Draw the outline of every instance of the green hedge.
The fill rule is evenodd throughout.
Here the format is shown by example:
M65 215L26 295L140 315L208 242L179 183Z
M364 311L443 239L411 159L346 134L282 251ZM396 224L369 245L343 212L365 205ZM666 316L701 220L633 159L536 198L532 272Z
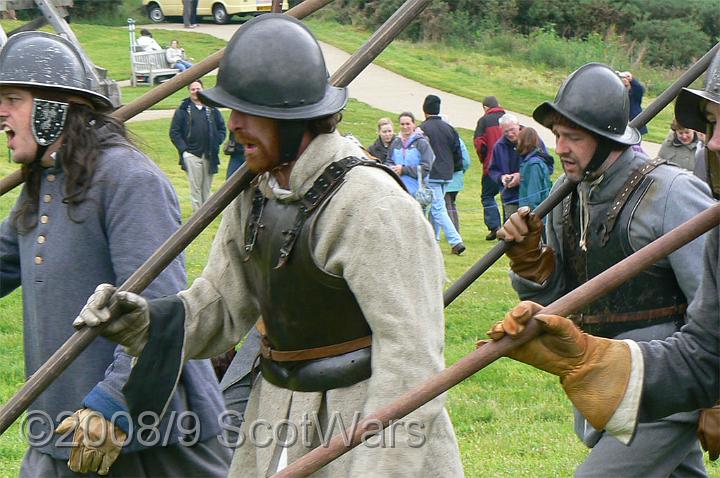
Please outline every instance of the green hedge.
M436 0L403 32L403 37L415 41L445 41L451 43L462 43L481 48L492 45L496 36L511 33L522 35L536 41L538 33L545 42L540 48L546 51L539 54L549 66L565 66L558 54L549 50L562 39L593 43L614 41L610 48L621 49L626 52L626 61L632 63L642 61L650 65L669 67L686 67L707 51L720 37L720 10L716 0L654 0L650 2L643 0ZM322 10L321 15L342 23L359 25L375 31L405 0L336 0Z

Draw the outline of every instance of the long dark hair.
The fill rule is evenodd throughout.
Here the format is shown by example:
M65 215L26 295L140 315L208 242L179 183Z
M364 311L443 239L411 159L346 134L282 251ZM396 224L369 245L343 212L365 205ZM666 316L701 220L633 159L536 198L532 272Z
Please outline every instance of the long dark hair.
M74 207L83 202L91 185L97 159L103 150L118 143L132 145L123 123L104 113L98 112L83 104L71 103L68 111L66 123L63 129L63 143L58 152L62 169L65 176L63 196L63 202L69 205L68 213L72 219L71 213ZM21 233L36 226L42 168L39 161L35 161L21 168L25 186L26 198L17 210L13 218L13 224Z

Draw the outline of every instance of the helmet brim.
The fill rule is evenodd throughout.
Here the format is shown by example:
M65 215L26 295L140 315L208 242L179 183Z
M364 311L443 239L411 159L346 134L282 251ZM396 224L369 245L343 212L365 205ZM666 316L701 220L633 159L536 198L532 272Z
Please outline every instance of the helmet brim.
M720 96L716 94L702 90L683 88L677 98L675 104L675 117L682 126L701 132L705 132L707 124L707 120L704 115L701 102L705 100L712 102L716 104L720 104Z
M0 81L0 86L16 86L22 88L32 88L38 90L47 90L81 97L89 100L98 111L110 111L114 109L112 102L105 96L90 90L83 89L64 86L57 86L44 83L23 81L6 81Z
M283 105L273 106L257 105L237 98L227 92L219 86L200 92L199 96L204 104L216 107L224 107L244 113L256 116L280 120L309 120L332 115L340 111L346 106L348 98L348 89L327 85L325 95L321 101L314 104L289 108Z
M548 128L552 128L549 122L549 117L554 111L565 117L572 122L593 133L602 137L623 145L630 146L640 143L642 136L637 129L628 125L622 134L615 133L611 131L601 130L577 117L571 113L563 110L555 103L547 101L537 107L533 112L533 118L539 123Z

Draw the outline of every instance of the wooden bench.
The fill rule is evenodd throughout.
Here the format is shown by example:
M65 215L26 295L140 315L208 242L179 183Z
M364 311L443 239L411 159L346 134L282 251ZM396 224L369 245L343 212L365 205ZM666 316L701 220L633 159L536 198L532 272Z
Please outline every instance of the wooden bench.
M157 82L161 82L173 77L180 72L178 69L171 68L166 59L165 50L161 51L139 52L131 52L132 76L131 82L132 86L136 86L140 84L146 84L153 85Z

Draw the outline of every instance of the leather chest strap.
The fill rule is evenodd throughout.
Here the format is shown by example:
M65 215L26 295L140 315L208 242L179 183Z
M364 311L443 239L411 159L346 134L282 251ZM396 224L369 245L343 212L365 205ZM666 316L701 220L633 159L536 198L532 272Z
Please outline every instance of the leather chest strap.
M346 157L328 165L322 173L314 182L310 189L306 192L300 200L301 204L299 211L292 229L284 232L285 240L280 251L280 255L276 269L283 267L287 262L302 228L308 217L343 184L345 176L352 168L361 165L375 165L376 162L355 157Z
M261 342L260 355L266 359L279 362L314 360L329 357L341 355L371 346L372 339L371 335L336 344L314 348L288 351L280 351L272 349L266 337L266 330L262 318L255 324L262 337Z
M668 161L659 157L646 162L642 167L633 172L621 189L619 193L614 200L608 211L607 216L605 231L601 240L601 245L604 246L608 242L610 235L623 208L634 191L642 179L653 170L662 164L667 164Z
M571 316L572 320L579 326L586 325L617 323L644 321L659 319L666 319L682 315L684 314L687 308L687 304L681 304L661 308L625 313L595 315L577 314ZM659 324L668 320L658 320Z

